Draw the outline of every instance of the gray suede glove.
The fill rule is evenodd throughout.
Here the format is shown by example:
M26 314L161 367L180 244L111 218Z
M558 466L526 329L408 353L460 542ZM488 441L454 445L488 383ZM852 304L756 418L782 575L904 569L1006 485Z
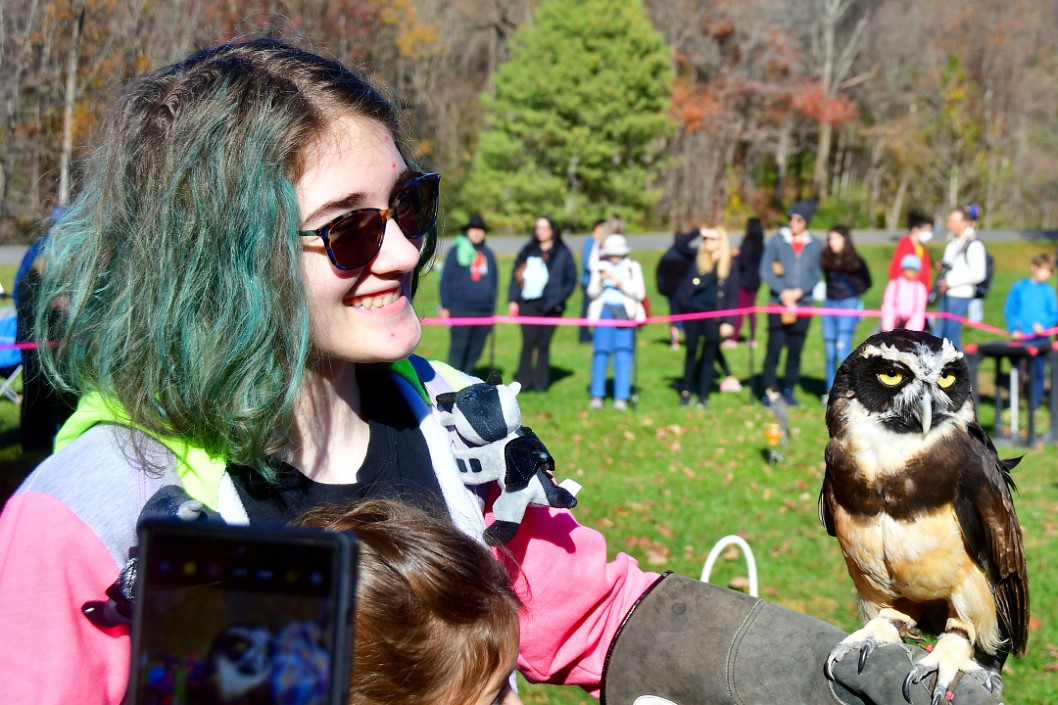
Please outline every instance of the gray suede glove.
M823 665L832 648L847 634L824 622L739 593L671 573L655 583L629 615L611 646L603 675L602 705L861 705L907 705L900 691L913 662L926 654L920 648L894 644L877 647L859 674L855 653L834 664L834 682L825 677ZM954 705L995 705L999 700L974 679L963 678L955 691ZM911 687L913 705L929 705L932 694L922 682Z

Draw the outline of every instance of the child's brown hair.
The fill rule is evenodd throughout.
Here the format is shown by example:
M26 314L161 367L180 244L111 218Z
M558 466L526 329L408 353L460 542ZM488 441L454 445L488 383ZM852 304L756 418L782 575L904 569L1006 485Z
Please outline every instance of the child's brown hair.
M1053 271L1055 268L1055 261L1053 256L1048 253L1041 253L1034 256L1031 261L1031 267L1047 267Z
M353 663L350 696L350 705L454 705L474 701L499 670L512 667L517 653L519 601L501 564L481 545L452 526L414 508L384 500L370 500L349 508L323 507L310 511L299 520L299 524L356 533L360 543Z

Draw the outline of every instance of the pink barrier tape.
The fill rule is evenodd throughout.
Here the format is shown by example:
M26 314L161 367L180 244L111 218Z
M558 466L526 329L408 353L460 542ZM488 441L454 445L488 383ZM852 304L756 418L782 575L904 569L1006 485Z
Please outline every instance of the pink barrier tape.
M606 319L594 321L582 318L510 316L457 317L443 318L428 317L420 320L423 326L480 326L500 323L536 325L592 327L639 327L651 324L722 318L759 313L783 313L789 309L776 305L768 305L719 310L715 311L650 317L642 321ZM798 307L793 310L800 317L818 316L869 317L881 317L881 310L839 309L816 307ZM928 312L927 317L956 319L967 327L972 327L1003 338L1013 338L1008 331L980 322L974 322L947 312ZM36 342L0 344L0 350L10 349L31 350L39 347ZM1040 336L1058 335L1058 326L1044 330Z
M593 321L581 318L508 316L448 318L423 318L421 324L435 326L477 326L504 323L537 325L592 327L606 326L613 327L638 327L656 323L665 323L730 317L748 314L765 313L779 314L788 311L784 306L767 305L703 312L649 317L641 322L609 319ZM793 309L798 317L819 316L848 317L881 317L881 310L839 309L816 307L798 307ZM928 312L927 317L956 319L965 326L975 328L1000 337L1011 338L1010 332L981 322L977 322L946 312ZM1058 333L1058 326L1044 331L1043 336Z

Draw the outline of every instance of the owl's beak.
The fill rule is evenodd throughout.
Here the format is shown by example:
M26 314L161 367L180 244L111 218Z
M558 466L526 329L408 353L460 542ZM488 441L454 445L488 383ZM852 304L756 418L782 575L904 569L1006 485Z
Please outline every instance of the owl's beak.
M923 395L920 401L919 417L921 422L923 436L928 433L932 425L932 396L928 390Z

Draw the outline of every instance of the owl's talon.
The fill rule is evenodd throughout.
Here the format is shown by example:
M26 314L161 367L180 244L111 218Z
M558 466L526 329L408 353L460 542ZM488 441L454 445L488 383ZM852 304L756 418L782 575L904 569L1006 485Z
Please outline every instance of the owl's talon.
M989 692L998 697L1002 695L1004 685L1003 680L999 672L990 668L980 668L982 669L970 672L971 677L981 683Z
M857 661L857 672L862 674L867 658L878 644L877 640L866 636L863 640L848 638L835 646L826 659L824 666L825 675L831 680L835 680L833 669L834 664L852 652L858 650Z
M916 672L912 669L908 674L903 683L901 692L906 702L910 704L913 703L910 692L910 688Z
M925 666L920 662L912 667L904 681L901 694L908 703L912 703L910 688L912 684L920 682L927 676L931 676L928 686L924 686L932 693L930 705L949 705L953 702L955 688L964 674L963 670L957 671L949 683L941 682L939 670L936 665L929 665Z
M860 649L857 667L857 672L862 673L866 664L867 657L872 653L877 643L872 639L867 637Z

